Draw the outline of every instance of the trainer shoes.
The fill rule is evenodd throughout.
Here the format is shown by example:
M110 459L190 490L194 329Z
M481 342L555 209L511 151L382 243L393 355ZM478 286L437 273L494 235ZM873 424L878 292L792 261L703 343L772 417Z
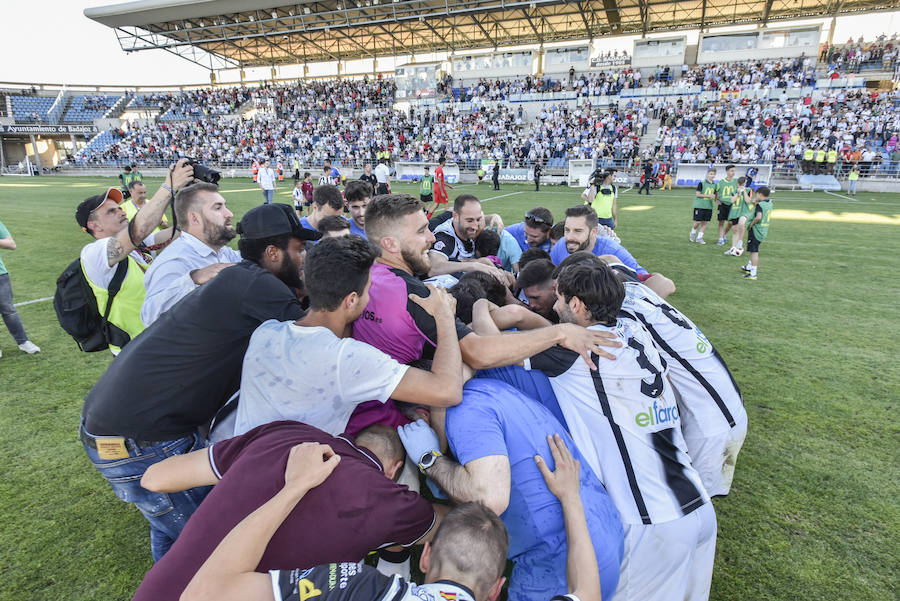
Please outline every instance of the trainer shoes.
M748 273L750 272L750 268L745 265L744 265L740 268L743 272Z
M706 243L706 241L701 237L697 239L696 242L701 245L705 245Z
M721 238L719 238L716 244L720 246L724 245L726 243L726 239L723 237Z
M743 275L743 278L746 279L752 280L756 280L758 279L757 276L752 274L748 272Z
M19 349L29 354L35 354L40 352L40 348L28 339L25 343L18 345Z

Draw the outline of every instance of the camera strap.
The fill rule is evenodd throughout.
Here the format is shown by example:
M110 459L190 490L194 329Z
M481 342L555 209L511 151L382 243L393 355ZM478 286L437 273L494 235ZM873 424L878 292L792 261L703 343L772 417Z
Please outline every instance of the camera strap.
M173 241L177 227L177 215L174 210L175 195L174 190L170 185L170 199L168 204L172 207L172 231L169 239L161 243L150 245L146 245L141 241L136 242L134 238L133 231L134 220L129 221L128 229L128 233L131 244L139 251L143 253L153 252L164 248ZM170 171L170 175L174 173L174 165Z

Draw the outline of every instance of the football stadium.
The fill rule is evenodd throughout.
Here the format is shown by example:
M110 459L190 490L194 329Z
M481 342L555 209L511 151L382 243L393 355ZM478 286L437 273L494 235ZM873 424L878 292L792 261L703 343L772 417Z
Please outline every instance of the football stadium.
M197 79L160 85L137 69L111 85L99 55L87 81L35 67L34 79L0 82L0 310L8 335L0 331L0 505L7 516L0 531L1 600L54 599L377 601L640 601L896 599L900 528L898 444L900 286L891 274L900 264L900 13L896 3L871 0L325 1L140 0L78 7L78 23L102 31L114 54L182 65Z

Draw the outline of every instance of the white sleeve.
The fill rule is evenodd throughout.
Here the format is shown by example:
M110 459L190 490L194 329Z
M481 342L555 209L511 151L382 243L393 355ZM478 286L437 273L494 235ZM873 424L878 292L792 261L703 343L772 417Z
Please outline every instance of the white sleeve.
M198 287L194 282L189 271L183 272L179 261L170 261L160 266L168 269L159 269L152 274L151 280L148 284L145 277L146 293L140 316L144 325L148 326L178 301Z
M371 400L377 400L383 403L390 398L409 368L373 346L354 339L347 338L342 340L337 362L339 375L338 380L341 390L341 396L345 401L360 402Z
M95 285L102 288L108 288L117 268L118 263L110 267L108 263L107 252L108 243L113 237L109 237L94 241L82 248L80 255L81 261L86 277Z

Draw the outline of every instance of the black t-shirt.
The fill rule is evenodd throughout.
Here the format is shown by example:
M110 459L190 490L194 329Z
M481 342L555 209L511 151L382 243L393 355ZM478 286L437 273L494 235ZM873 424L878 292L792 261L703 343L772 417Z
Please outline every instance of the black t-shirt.
M126 346L87 395L82 413L88 431L94 435L115 435L149 441L166 441L189 435L212 419L218 410L239 388L242 363L252 332L267 319L294 320L305 315L291 289L272 273L247 260L221 271L213 280L186 296Z
M359 179L368 183L373 186L373 191L377 186L377 177L373 174L364 174L359 177Z

